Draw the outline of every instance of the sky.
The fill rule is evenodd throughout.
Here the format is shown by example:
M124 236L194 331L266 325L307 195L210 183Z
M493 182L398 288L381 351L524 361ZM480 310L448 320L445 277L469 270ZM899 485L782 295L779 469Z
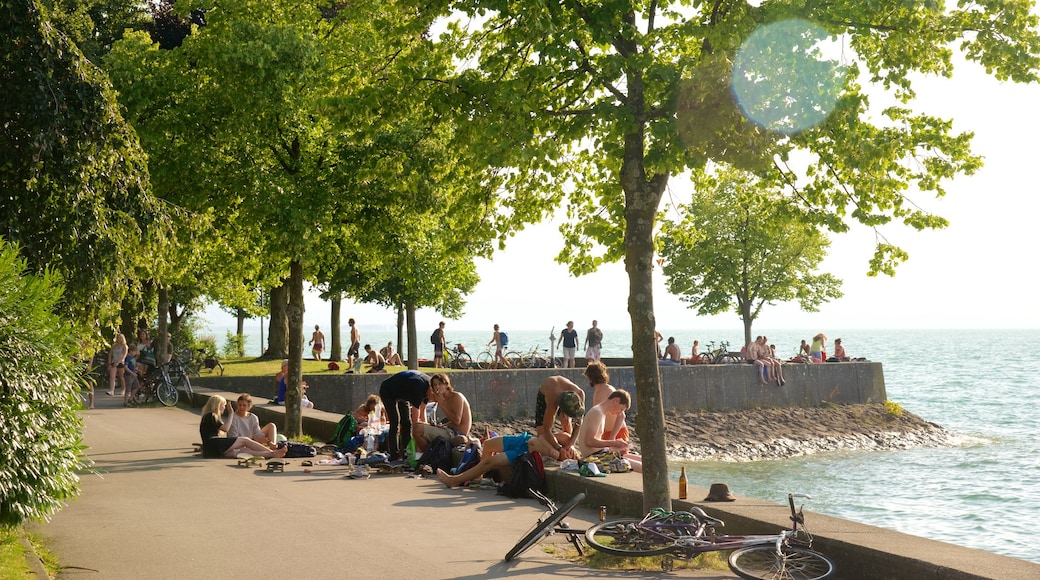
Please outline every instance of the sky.
M954 120L954 130L974 132L973 150L984 157L984 167L972 176L961 176L946 184L948 194L940 200L922 193L909 194L915 203L950 220L949 228L919 232L893 224L881 230L887 240L911 254L893 277L866 275L876 239L873 231L858 226L844 234L829 234L832 244L820 270L842 278L844 298L820 305L819 312L807 314L794 303L766 306L755 323L755 329L906 329L1040 328L1040 301L1033 298L1038 262L1031 233L1040 229L1040 204L1037 200L1037 156L1033 148L1040 133L1040 116L1035 113L1040 100L1040 86L998 82L973 64L961 63L950 80L931 78L916 82L916 111ZM489 259L478 259L479 284L467 300L463 318L449 322L454 329L489 329L497 323L509 329L536 330L562 327L572 319L577 329L585 329L594 318L606 329L629 328L627 309L628 280L622 263L603 266L596 273L576 278L553 260L563 244L555 224L548 222L531 226L510 239L505 250L498 251ZM670 329L742 329L741 321L735 313L702 317L666 290L662 274L655 272L655 310L659 327ZM343 302L343 319L354 317L362 327L393 327L396 314L379 306ZM330 306L311 292L306 301L305 326L330 324ZM690 196L688 185L674 178L664 199L680 202ZM418 329L434 328L443 317L431 309L417 312ZM214 326L233 325L233 318L211 306L203 316Z

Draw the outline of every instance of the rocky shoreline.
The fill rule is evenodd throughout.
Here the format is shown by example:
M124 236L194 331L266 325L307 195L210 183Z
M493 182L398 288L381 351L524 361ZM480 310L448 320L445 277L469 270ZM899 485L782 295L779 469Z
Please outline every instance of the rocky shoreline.
M787 458L839 450L883 450L954 446L961 438L957 434L904 410L887 408L884 403L852 405L829 405L807 408L768 408L740 411L666 411L665 419L668 436L666 444L669 459L675 461L711 460L737 462ZM533 430L531 419L492 422L480 422L476 432L483 436L483 425L502 434ZM638 417L634 413L628 417L630 427L636 424ZM638 451L638 438L633 436L634 450Z

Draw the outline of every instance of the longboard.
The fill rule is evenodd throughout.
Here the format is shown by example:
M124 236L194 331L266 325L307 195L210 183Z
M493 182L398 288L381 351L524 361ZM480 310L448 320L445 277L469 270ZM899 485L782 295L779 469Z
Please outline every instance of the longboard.
M241 453L237 455L237 465L240 467L260 467L265 458L259 456L255 456L245 453Z

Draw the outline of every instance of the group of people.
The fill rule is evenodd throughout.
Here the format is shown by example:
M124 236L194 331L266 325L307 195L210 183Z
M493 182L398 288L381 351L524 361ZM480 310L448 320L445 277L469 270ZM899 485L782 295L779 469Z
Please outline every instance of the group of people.
M150 369L156 365L154 349L147 329L138 329L138 344L128 344L124 333L117 333L107 355L106 370L108 376L109 387L105 394L111 396L122 397L124 406L129 406L130 402L141 386L141 378L147 375ZM166 336L167 352L162 362L169 362L172 357L172 346L168 332ZM89 395L89 408L94 408L93 391ZM115 391L118 384L119 392Z
M199 428L202 441L202 455L206 458L234 458L242 453L270 459L284 457L287 452L287 447L278 445L277 426L272 422L261 427L257 416L251 412L252 398L247 392L238 397L234 410L230 409L226 399L220 396L211 396L203 406Z
M617 452L625 457L636 471L642 471L641 457L629 452L629 433L625 420L625 413L631 404L631 395L610 385L607 369L600 361L589 363L584 373L593 391L592 407L585 411L585 391L566 377L550 376L542 382L536 400L534 431L488 438L482 442L482 460L470 469L454 475L438 470L437 478L449 488L480 478L487 472L510 464L525 451L536 451L555 460L577 459L598 452ZM476 441L472 434L472 415L468 399L452 387L450 377L444 373L427 374L410 370L394 374L381 384L378 397L387 412L387 447L390 460L401 459L410 439L414 439L417 451L423 451L436 437L443 437L453 445ZM436 403L437 410L445 416L443 423L435 423L425 412L428 403ZM367 414L368 410L359 408L358 412Z
M574 322L569 320L556 343L557 348L562 345L561 357L563 368L574 368L578 344L578 333L574 328ZM597 362L601 360L601 352L603 336L602 330L598 326L598 320L593 320L592 325L587 331L583 346L586 362Z
M820 333L813 337L811 345L802 339L798 354L809 361L814 363L829 362L838 362L861 361L866 359L860 358L850 358L847 354L843 345L841 337L834 340L834 349L832 356L828 357L826 347L827 335Z

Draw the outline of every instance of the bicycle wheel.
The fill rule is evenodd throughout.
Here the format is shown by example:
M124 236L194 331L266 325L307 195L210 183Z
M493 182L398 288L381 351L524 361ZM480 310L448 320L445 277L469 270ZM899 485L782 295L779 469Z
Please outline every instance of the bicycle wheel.
M514 369L523 368L525 363L525 359L523 355L515 351L509 351L504 354L505 359L508 361L509 367Z
M589 528L586 532L586 539L591 546L597 550L608 554L625 557L634 557L660 555L668 553L674 550L675 540L667 535L639 525L642 518L625 518L599 523Z
M494 358L492 354L488 352L482 352L477 355L476 362L478 368L486 370L493 368Z
M742 578L749 580L822 580L833 576L835 568L834 563L827 557L817 552L803 548L788 546L782 547L782 555L778 554L774 545L760 545L736 550L730 554L728 561L730 569Z
M181 375L178 386L180 390L184 392L188 405L193 407L193 390L192 386L190 382L190 378L186 375Z
M452 361L452 368L457 369L469 369L471 365L472 361L471 356L467 353L458 353Z
M156 386L156 393L159 400L164 406L173 406L177 404L178 398L179 396L177 388L168 380L162 380Z
M504 561L509 561L526 551L552 532L556 525L564 519L570 512L574 510L585 497L585 493L578 493L567 502L563 507L559 508L543 520L539 521L532 530L525 535L504 557Z

